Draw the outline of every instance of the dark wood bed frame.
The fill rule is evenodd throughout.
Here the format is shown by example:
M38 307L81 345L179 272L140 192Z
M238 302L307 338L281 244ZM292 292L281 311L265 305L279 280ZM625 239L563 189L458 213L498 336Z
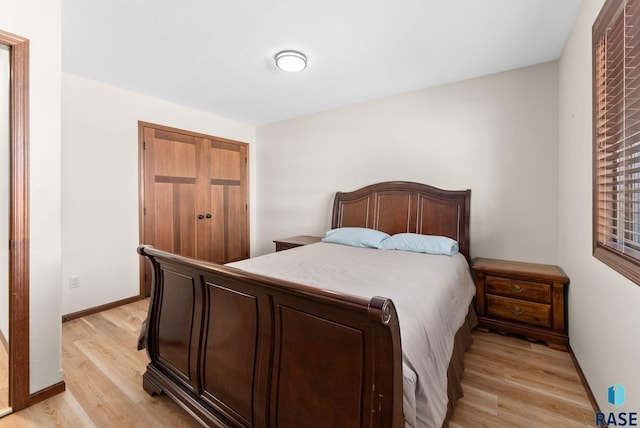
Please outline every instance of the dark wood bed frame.
M399 324L393 302L383 297L363 298L326 291L164 252L149 246L139 246L138 252L149 260L154 277L145 337L150 362L143 377L143 388L151 394L166 393L204 425L227 427L403 427L402 368ZM460 250L469 260L469 229L470 191L446 191L422 184L405 182L387 182L372 185L352 192L338 192L335 197L332 227L369 227L389 233L410 232L448 236L459 241Z

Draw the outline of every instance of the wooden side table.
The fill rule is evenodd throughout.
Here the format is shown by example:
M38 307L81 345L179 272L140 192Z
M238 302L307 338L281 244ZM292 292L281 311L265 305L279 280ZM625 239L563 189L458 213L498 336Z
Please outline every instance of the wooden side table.
M274 240L276 251L281 251L293 248L310 244L318 242L323 238L322 237L301 235L288 238Z
M473 264L477 292L476 299L476 309L480 328L491 329L498 331L519 334L533 340L542 340L555 349L567 350L568 342L567 307L567 290L569 279L558 266L479 258Z

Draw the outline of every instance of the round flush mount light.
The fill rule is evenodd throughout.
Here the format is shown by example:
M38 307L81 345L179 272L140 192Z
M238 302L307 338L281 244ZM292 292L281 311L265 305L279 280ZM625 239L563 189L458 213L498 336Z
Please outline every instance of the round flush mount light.
M307 59L305 55L299 52L291 50L286 50L280 52L275 55L275 62L278 68L288 72L297 72L301 71L306 68L307 63Z

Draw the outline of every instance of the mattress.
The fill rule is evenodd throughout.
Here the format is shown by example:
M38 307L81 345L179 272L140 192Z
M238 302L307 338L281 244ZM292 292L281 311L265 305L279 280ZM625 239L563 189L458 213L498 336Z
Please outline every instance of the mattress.
M455 334L465 321L469 306L475 293L475 288L466 259L459 253L451 256L426 254L403 251L353 247L322 242L228 264L231 266L251 272L312 286L330 291L337 291L367 298L378 296L392 299L398 314L402 346L403 364L403 409L406 425L410 427L441 427L447 413L447 370L452 354Z

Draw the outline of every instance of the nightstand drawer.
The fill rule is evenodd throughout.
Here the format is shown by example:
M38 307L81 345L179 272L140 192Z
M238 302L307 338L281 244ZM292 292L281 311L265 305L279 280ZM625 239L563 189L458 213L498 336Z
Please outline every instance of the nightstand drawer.
M519 299L532 300L547 303L551 303L551 288L550 284L531 282L487 275L486 280L486 293L494 294L498 294Z
M287 250L293 248L300 246L300 244L289 243L281 242L275 242L275 248L276 252L281 251Z
M552 327L551 309L550 305L524 301L505 297L490 295L486 295L487 303L487 311L488 315L507 319L543 327Z

